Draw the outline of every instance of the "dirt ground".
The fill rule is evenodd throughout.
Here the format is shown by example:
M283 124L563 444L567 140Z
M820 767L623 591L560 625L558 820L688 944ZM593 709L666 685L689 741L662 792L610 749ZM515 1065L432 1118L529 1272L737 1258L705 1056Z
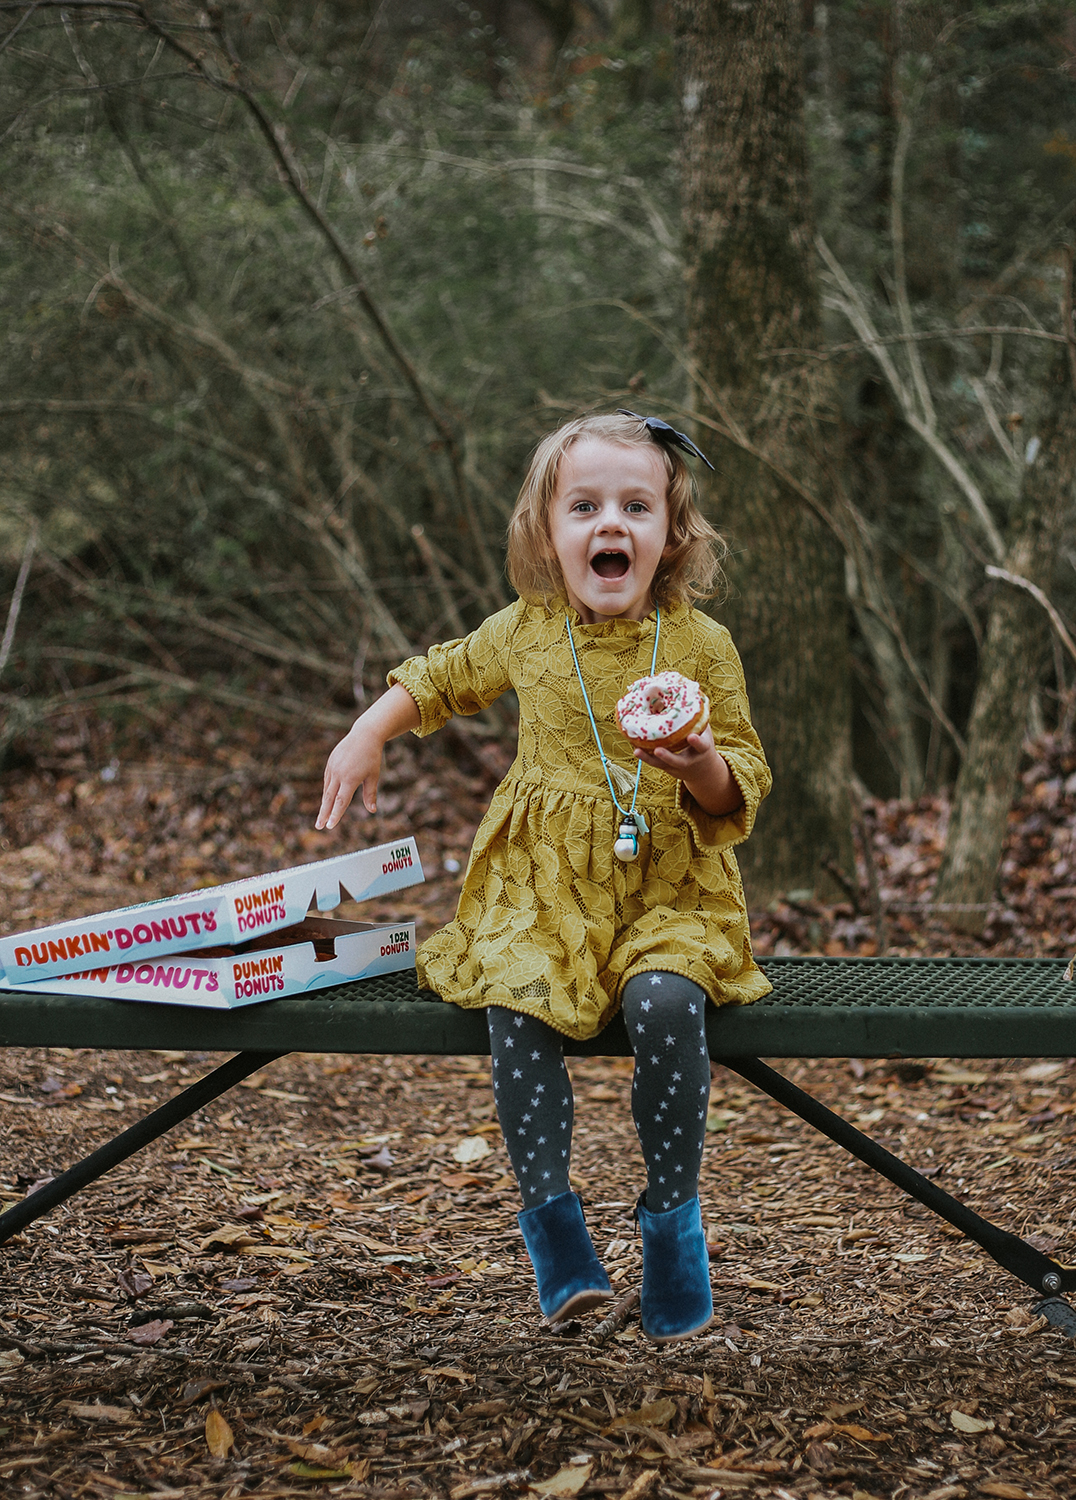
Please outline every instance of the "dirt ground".
M542 1327L515 1218L518 1203L493 1111L486 1059L394 1059L296 1055L277 1062L0 1249L0 1494L31 1497L440 1496L776 1497L1070 1497L1076 1457L1076 1343L1035 1315L1031 1295L1000 1267L732 1074L715 1069L702 1189L718 1317L707 1336L663 1349L648 1344L631 1301L641 1266L630 1210L644 1177L629 1113L630 1063L573 1060L578 1105L573 1177L622 1304L554 1333ZM4 774L0 807L0 924L6 932L415 833L429 880L372 908L429 930L450 915L471 833L488 796L499 747L393 745L378 819L355 819L334 837L310 831L326 740L203 717L118 729L88 717L73 720ZM1076 1094L1070 1061L926 1061L923 1066L864 1060L779 1065L792 1077L977 1210L1067 1262L1073 1238ZM937 802L870 806L871 854L886 905L889 952L1062 953L1076 949L1070 855L1076 757L1049 743L1033 756L1013 823L1002 894L984 940L951 938L925 905L940 851L945 808ZM61 1046L0 1056L0 1207L9 1204L215 1065L215 1054L77 1053ZM880 938L865 893L840 904L784 903L753 919L759 951L874 953Z

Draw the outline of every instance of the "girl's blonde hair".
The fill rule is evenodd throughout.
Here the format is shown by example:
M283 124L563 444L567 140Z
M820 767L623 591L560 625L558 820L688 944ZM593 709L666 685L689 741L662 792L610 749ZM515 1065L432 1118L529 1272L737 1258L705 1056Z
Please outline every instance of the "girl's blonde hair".
M652 598L659 608L668 608L679 602L711 597L723 586L722 560L727 553L727 545L699 511L694 477L680 451L654 439L642 419L617 414L579 417L545 437L536 449L508 525L507 574L518 594L530 603L546 603L565 596L563 576L549 541L549 509L556 490L561 460L569 448L581 438L594 438L629 446L646 446L658 449L668 475L669 553L661 559L652 584Z

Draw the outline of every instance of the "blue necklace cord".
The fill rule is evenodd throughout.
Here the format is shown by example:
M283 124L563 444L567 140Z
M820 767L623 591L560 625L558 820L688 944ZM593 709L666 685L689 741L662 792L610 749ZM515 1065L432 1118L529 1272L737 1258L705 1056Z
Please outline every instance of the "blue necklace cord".
M566 625L575 668L598 752L613 802L619 813L626 818L634 817L641 777L642 762L637 762L635 784L630 807L625 809L618 799L610 773L608 760L602 748L599 733L583 678L569 618L566 612ZM661 618L659 608L655 606L656 626L650 677L655 675L659 647Z

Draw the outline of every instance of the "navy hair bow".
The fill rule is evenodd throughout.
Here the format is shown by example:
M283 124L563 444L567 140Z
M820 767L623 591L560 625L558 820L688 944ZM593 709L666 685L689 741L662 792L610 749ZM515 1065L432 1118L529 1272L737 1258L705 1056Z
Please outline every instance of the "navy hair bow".
M660 419L652 417L645 417L620 407L617 412L643 422L654 440L664 445L676 446L690 455L697 456L714 472L714 466L689 438L686 434L675 429L671 425Z

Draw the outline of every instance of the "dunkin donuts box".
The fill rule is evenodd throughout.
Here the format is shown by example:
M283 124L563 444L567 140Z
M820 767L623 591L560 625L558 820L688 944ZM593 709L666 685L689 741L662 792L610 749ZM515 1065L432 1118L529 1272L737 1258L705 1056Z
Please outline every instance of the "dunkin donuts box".
M41 996L43 1004L54 995L74 994L226 1010L287 995L297 995L414 966L415 923L370 924L310 916L278 933L235 944L214 946L152 960L142 954L120 964L36 981L4 979L2 988Z
M311 909L329 911L345 900L363 901L425 880L414 838L356 851L308 864L0 938L0 985L10 988L59 976L135 964L172 954L222 945L239 946L254 936L299 924Z

